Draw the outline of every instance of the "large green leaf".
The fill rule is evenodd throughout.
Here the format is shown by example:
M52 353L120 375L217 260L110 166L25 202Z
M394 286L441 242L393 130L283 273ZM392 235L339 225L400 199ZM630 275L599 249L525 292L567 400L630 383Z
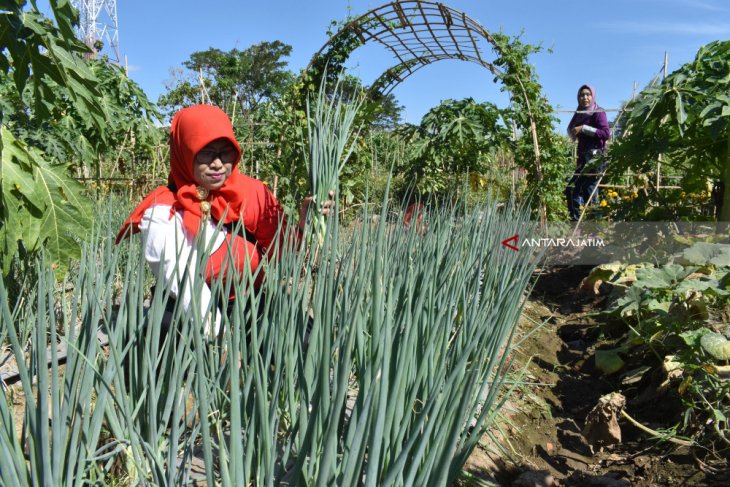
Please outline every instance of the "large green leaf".
M658 84L653 84L627 105L628 111L617 123L617 127L622 134L610 148L612 173L618 177L630 168L637 172L649 172L654 170L658 154L663 154L663 167L670 171L676 171L683 177L678 183L687 192L703 188L706 179L725 179L723 168L728 157L727 136L730 123L730 61L730 40L711 42L699 50L694 60L682 66Z
M616 348L618 349L604 350L596 350L595 355L595 362L596 368L606 375L612 374L622 369L625 364L619 354L627 351L623 348Z
M6 271L21 239L26 250L35 252L42 245L46 246L60 273L65 270L70 259L80 257L80 240L87 231L91 214L88 201L81 195L82 186L66 175L66 166L51 166L45 161L41 152L27 147L12 135L8 129L3 126L2 131L3 150L2 155L2 189L4 230L2 236L4 249L9 253L4 256L3 264Z
M697 265L704 266L710 264L719 267L730 267L730 245L726 244L711 243L701 242L697 242L691 247L683 251L681 255L675 261L684 265Z
M624 296L623 296L617 300L616 305L611 311L619 310L620 316L625 317L634 316L638 316L641 310L642 302L646 300L648 296L646 295L645 290L635 285L627 290Z
M41 210L44 208L37 206L39 197L33 175L32 161L28 159L28 154L23 148L19 141L11 134L9 130L3 127L2 132L2 176L3 194L8 194L12 191L15 191L26 198L29 204L36 206L37 209Z
M661 268L646 268L638 269L636 273L637 281L633 286L654 289L670 289L675 287L680 281L693 272L693 269L670 263Z
M724 336L718 333L711 332L702 336L700 342L703 349L715 358L719 360L730 360L730 341Z
M80 196L81 186L65 174L65 168L53 167L46 165L40 165L36 167L35 176L38 186L38 191L42 196L46 208L41 223L41 236L56 262L62 265L70 259L80 255L80 243L78 239L82 238L89 228L90 216L89 203Z

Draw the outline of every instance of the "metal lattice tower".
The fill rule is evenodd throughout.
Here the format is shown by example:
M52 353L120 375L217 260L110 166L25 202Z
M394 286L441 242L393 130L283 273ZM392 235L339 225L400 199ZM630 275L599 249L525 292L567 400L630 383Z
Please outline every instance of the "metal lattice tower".
M94 55L98 54L99 50L98 40L103 44L103 51L108 54L110 60L120 64L121 60L119 49L118 24L116 0L71 0L72 5L79 11L80 19L78 30L79 35L90 48L94 51Z

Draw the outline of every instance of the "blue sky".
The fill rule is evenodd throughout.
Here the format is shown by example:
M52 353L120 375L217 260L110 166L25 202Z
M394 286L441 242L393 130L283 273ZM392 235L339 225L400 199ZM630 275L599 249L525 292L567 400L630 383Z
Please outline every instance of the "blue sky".
M597 100L604 108L615 108L632 95L634 80L642 87L661 71L665 51L669 52L669 72L693 58L699 47L713 40L730 38L730 0L617 0L601 2L584 2L569 0L536 0L490 1L448 0L443 3L466 14L483 25L489 31L516 35L523 32L523 40L553 50L535 55L533 61L547 97L556 109L575 109L577 88L583 83L593 84L597 90ZM261 41L279 40L294 46L289 67L295 72L307 65L312 55L328 40L325 33L330 21L343 19L350 13L358 15L386 3L366 0L266 0L209 0L205 2L190 0L117 0L121 52L127 56L131 78L140 84L153 102L165 91L164 82L170 79L170 68L179 66L194 52L214 47L223 50L242 49ZM405 119L416 124L426 111L444 99L470 97L504 106L507 99L486 69L474 64L458 61L441 61L425 67L397 87L394 94L406 108ZM351 71L369 84L394 61L380 48L366 46L355 51L350 62ZM561 115L561 124L566 125L569 115Z

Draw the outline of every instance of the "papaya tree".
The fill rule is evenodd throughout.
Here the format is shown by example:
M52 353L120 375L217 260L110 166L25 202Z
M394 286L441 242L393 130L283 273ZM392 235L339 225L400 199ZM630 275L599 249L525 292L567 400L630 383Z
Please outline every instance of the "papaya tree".
M641 173L648 173L654 170L661 154L662 168L668 168L681 177L679 184L688 193L705 189L708 181L720 182L724 189L718 221L730 222L730 41L715 41L700 48L694 60L685 64L669 75L660 83L644 89L636 99L628 104L628 114L622 123L623 136L612 145L610 151L612 173L621 174L628 169Z
M84 195L84 188L69 176L69 170L82 159L99 160L101 149L117 151L119 138L127 134L141 123L149 128L152 124L135 117L155 111L135 84L122 80L124 73L118 68L83 58L90 51L75 35L73 26L79 15L66 0L49 0L55 22L40 14L35 1L3 1L0 14L0 129L2 134L0 148L0 247L3 275L8 275L17 253L31 254L44 247L48 250L59 272L63 272L70 259L80 255L80 240L90 227L91 217L90 203ZM139 112L126 112L136 99Z
M484 172L488 164L492 163L498 150L510 146L510 132L505 126L502 119L502 112L491 102L478 103L470 97L462 100L446 100L436 107L432 108L422 119L419 125L404 125L398 131L405 142L413 147L414 157L408 161L403 169L416 177L418 192L433 194L445 191L454 176L459 177L467 172L478 173Z

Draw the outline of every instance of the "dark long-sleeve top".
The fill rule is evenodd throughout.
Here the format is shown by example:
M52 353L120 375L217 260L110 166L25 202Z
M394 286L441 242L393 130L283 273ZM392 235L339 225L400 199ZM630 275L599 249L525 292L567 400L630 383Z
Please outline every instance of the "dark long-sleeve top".
M582 119L571 122L570 126L577 126L582 125L584 128L577 137L578 142L577 155L578 164L586 160L586 154L590 151L597 150L601 152L605 151L606 143L611 138L611 132L605 111L600 109L588 114L580 114ZM572 132L569 133L573 139Z

